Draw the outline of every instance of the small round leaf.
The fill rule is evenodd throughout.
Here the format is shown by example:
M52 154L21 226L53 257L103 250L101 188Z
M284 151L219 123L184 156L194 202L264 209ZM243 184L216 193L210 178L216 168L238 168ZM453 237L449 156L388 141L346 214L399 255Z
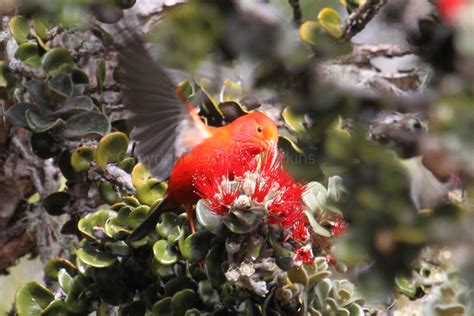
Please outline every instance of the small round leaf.
M179 292L178 292L172 297L171 302L171 308L174 315L179 316L184 316L187 310L191 309L197 306L200 302L198 294L194 291L189 289L185 289Z
M107 118L103 113L97 112L84 112L74 116L70 118L66 121L66 128L64 132L64 136L68 138L82 137L89 135L104 135L109 132L111 127L109 122Z
M42 58L42 66L44 70L50 72L58 69L64 65L68 65L73 66L74 62L72 57L69 51L65 48L59 47L60 48L55 48L48 51Z
M15 16L9 20L8 25L13 36L19 45L20 45L28 40L28 37L32 36L31 35L30 28L26 19L20 16Z
M95 149L93 147L87 146L83 146L85 147L80 147L73 151L73 152L71 156L71 164L73 168L76 172L83 172L88 170L94 158Z
M43 202L43 206L48 213L49 214L54 216L58 216L59 215L64 214L64 207L66 206L70 199L70 195L68 193L64 192L55 192L47 197Z
M318 22L314 21L306 21L300 26L299 31L300 36L303 41L309 44L313 45L317 45L318 43L320 26Z
M322 27L332 36L336 38L340 38L342 35L342 31L340 23L340 18L338 12L331 8L324 8L319 12L318 16L318 20Z
M121 132L113 132L103 137L98 144L97 149L95 155L96 160L99 167L104 168L107 164L111 162L115 162L119 161L124 158L127 151L128 145L128 139L127 135Z
M91 247L84 247L86 248L81 248L77 250L77 255L79 259L88 265L98 268L102 268L111 266L115 262L116 258L109 254L98 249Z
M42 315L42 311L54 300L54 294L49 290L44 287L37 282L33 281L23 285L17 292L15 302L16 310L20 316L27 315L39 316Z
M154 244L153 249L155 259L160 263L166 265L168 265L176 263L178 259L178 255L168 243L166 240L159 240Z
M26 43L21 44L17 50L16 51L14 57L20 60L21 61L26 65L33 68L38 68L41 64L41 58L39 49L38 44L30 42L24 42Z

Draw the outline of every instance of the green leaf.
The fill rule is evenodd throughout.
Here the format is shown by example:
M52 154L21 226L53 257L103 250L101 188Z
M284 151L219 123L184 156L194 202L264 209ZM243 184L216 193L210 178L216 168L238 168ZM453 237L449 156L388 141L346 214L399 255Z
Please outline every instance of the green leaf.
M364 316L366 315L363 309L360 305L356 304L352 304L349 309L350 315L351 316Z
M54 300L54 296L52 292L41 285L38 282L35 281L22 285L16 294L15 304L16 310L19 316L30 316L41 315L43 310Z
M278 147L282 149L284 152L288 152L292 154L296 153L297 154L303 154L303 150L296 144L297 140L298 139L294 136L290 136L292 135L288 132L287 134L281 132L283 131L287 131L287 129L286 128L283 128L279 129L280 134L278 141Z
M16 125L24 127L28 127L28 123L27 123L25 115L26 115L26 111L29 109L30 105L26 103L17 103L17 104L8 109L5 113L5 115L10 122L14 125Z
M35 112L31 108L26 110L25 115L26 121L29 127L33 132L37 133L41 133L49 130L56 127L64 125L64 121L60 119L52 120L47 117Z
M128 173L131 173L133 169L136 164L136 159L133 157L129 157L120 161L117 165L118 167L122 169Z
M166 240L159 240L154 244L153 249L154 256L157 261L162 264L167 265L173 264L177 262L178 258L178 256L172 246L170 246Z
M227 216L223 217L223 222L230 231L237 234L246 234L256 229L261 223L264 213L256 211L251 211L245 212L235 211L228 214Z
M73 116L66 121L66 128L64 131L64 137L69 138L82 137L90 135L104 135L109 132L111 128L110 123L107 118L103 113L97 112L84 112Z
M39 48L37 43L30 42L26 42L22 44L21 44L17 50L16 51L14 57L18 59L24 63L26 65L33 68L38 68L41 64L41 58Z
M59 48L55 48L48 51L42 58L42 66L45 71L49 72L57 70L64 65L73 66L74 62L72 57L70 53L67 49L61 47Z
M165 296L172 296L176 293L185 289L190 289L194 291L198 290L197 289L197 285L195 281L190 278L182 276L180 277L174 278L168 281L164 287L164 292Z
M171 305L171 299L170 297L166 297L155 303L152 308L152 315L169 316L174 315L172 314Z
M319 12L318 16L318 20L322 27L332 36L336 38L340 38L342 35L342 30L340 24L340 19L339 15L334 9L330 8L324 8Z
M115 203L119 199L119 195L114 188L114 187L111 183L107 182L101 181L99 185L99 192L101 197L106 203L111 205Z
M144 316L146 312L146 308L145 304L141 301L135 301L133 302L120 308L119 315L122 316Z
M85 295L86 288L88 284L87 280L83 275L79 275L74 277L68 294L65 301L67 310L70 312L77 314L84 315L89 314L85 312L90 306L90 296Z
M326 237L331 237L331 232L325 228L320 225L310 212L306 211L305 210L305 214L311 227L313 232L319 235Z
M24 86L35 102L38 107L44 111L50 110L50 102L47 97L46 94L46 85L44 81L40 80L28 80L24 85Z
M190 309L188 309L185 314L185 316L196 316L205 315L207 316L208 313L200 313L202 312L198 310L200 309L194 308Z
M310 208L312 212L317 212L323 207L326 202L326 197L328 194L327 189L319 182L314 181L307 184L304 192L302 196L302 199L306 206Z
M285 107L281 114L286 124L292 129L298 133L299 133L303 132L305 128L304 127L303 122L304 124L304 115L298 115L293 112L289 107Z
M88 170L94 158L95 150L93 147L88 146L84 146L78 148L72 152L71 159L71 164L75 172L83 172Z
M111 162L115 162L119 161L124 158L127 151L128 145L128 139L127 135L121 132L115 132L108 134L101 139L99 143L95 154L95 158L99 167L104 169L106 165Z
M58 273L58 282L61 288L67 293L69 292L72 286L73 278L69 275L65 269L61 269Z
M136 188L137 192L136 193L137 197L140 201L142 203L150 206L156 202L162 200L163 196L166 191L167 185L165 182L160 182L155 179L150 179L147 183Z
M201 80L198 85L196 83L197 89L195 99L200 100L202 104L195 104L201 107L200 115L202 113L206 118L209 125L216 126L221 126L223 123L223 114L219 108L218 109L217 103L204 88L206 84L205 80Z
M300 26L299 31L300 36L303 41L309 44L313 45L317 45L320 39L319 30L320 30L320 26L318 22L314 21L306 21Z
M57 142L54 137L50 134L46 132L47 133L33 133L31 137L31 146L34 153L39 157L43 159L46 159L57 156L59 154L60 150L57 145Z
M55 113L59 114L64 113L78 113L84 111L90 111L94 109L94 104L91 98L87 96L79 96L71 99L63 106L58 110Z
M70 75L63 73L56 76L50 80L47 84L48 90L50 97L59 103L63 104L72 96L73 90L73 83Z
M88 237L93 239L97 239L96 238L93 232L95 228L99 227L100 228L104 228L106 222L109 218L116 217L117 213L113 211L109 210L101 210L94 213L86 215L86 216L80 219L78 223L78 227L79 231Z
M131 252L131 248L130 247L126 242L122 241L116 241L114 242L110 242L105 244L107 251L111 254L115 256L125 257L129 256Z
M79 180L79 174L75 172L72 166L71 165L71 154L69 150L65 149L59 154L58 167L59 167L62 174L68 181L75 182Z
M97 25L91 29L91 32L98 38L99 38L104 46L104 47L108 47L112 45L114 41L114 40L111 34L109 33L101 27ZM119 82L119 80L115 80L118 82Z
M293 283L298 283L304 285L302 286L308 287L310 275L306 269L304 269L304 265L300 267L294 266L287 271L289 280Z
M162 199L166 191L167 187L166 182L160 182L156 179L151 177L149 170L142 164L138 163L133 169L131 174L132 182L135 187L137 191L137 197L141 203L151 206L153 204L158 200Z
M37 35L34 35L35 38L39 46L44 52L46 52L50 50L49 46Z
M196 218L201 225L202 225L204 229L217 235L219 235L222 233L223 225L223 216L215 214L207 205L205 201L201 199L196 205Z
M240 100L243 96L243 94L242 87L240 83L225 79L224 82L221 92L220 97L220 102L236 101L236 102Z
M204 260L210 248L211 235L207 231L202 231L193 234L187 237L184 241L184 243L181 243L179 248L183 257L191 262L198 262Z
M198 306L199 302L199 297L197 293L190 289L186 289L176 293L171 300L171 308L174 315L179 316L184 316L187 310L191 309Z
M65 303L63 300L54 300L45 308L41 314L41 316L68 316L68 314Z
M163 279L167 279L173 276L175 276L174 269L174 265L165 265L161 264L155 260L152 260L151 270L155 276L159 277Z
M146 166L140 163L138 163L133 169L131 174L132 182L132 183L135 187L136 188L144 184L151 178L151 174Z
M415 283L407 278L406 276L402 275L398 275L395 279L395 284L398 290L402 293L407 296L411 299L416 299L419 293L418 290L420 290Z
M79 259L88 265L97 268L102 268L111 266L116 260L115 257L105 252L91 246L84 246L86 247L79 248L76 253Z
M8 66L8 63L4 61L0 61L0 88L5 88L11 85L11 83L15 81L15 77L11 72Z
M144 220L148 214L150 207L145 205L141 206L136 208L129 214L129 216L128 222L131 229L134 229L140 225Z
M287 271L293 264L293 259L292 259L294 255L291 251L284 247L284 244L278 241L273 234L270 234L270 236L269 240L273 250L277 264L282 270Z
M74 275L77 273L77 269L74 264L73 264L69 261L63 258L56 258L49 260L45 267L44 270L45 277L50 280L57 281L58 279L58 275L59 271L63 269L67 271L70 275Z
M133 196L127 196L123 198L122 202L132 207L137 207L141 206L140 201L139 203L138 199Z
M220 300L218 292L213 288L212 283L210 280L203 280L199 282L198 287L198 293L200 297L204 304L205 304L209 307L213 307L220 303Z
M48 23L43 18L36 16L32 18L33 29L34 28L36 35L42 39L42 40L46 39L46 38L48 34L48 28L49 30Z
M159 234L162 238L167 238L170 233L172 229L180 224L180 222L177 217L176 214L169 212L168 212L161 214L159 223L156 225L156 229Z
M70 199L70 195L68 193L64 192L55 192L47 197L43 202L43 206L48 213L49 214L54 216L58 216L59 215L64 214L64 209L68 203Z
M123 206L116 217L110 218L106 221L105 227L105 231L106 235L112 238L121 240L125 238L130 232L127 221L128 217L132 209L128 206Z
M96 78L98 87L100 92L102 93L104 85L106 73L106 66L105 61L106 60L102 59L98 61L96 68Z
M78 85L83 84L89 84L89 77L85 72L81 70L76 68L72 68L70 71L71 78L74 84Z
M15 16L9 20L8 25L13 36L19 45L20 45L28 40L28 39L31 35L30 28L26 19L20 16Z
M180 240L185 232L185 230L180 226L176 226L172 228L167 238L168 243L173 244L174 244Z
M239 117L244 115L248 113L248 111L240 104L236 102L232 101L225 101L227 102L222 102L218 104L218 107L222 113L226 121L227 122L231 122L238 118Z
M184 80L178 84L178 88L180 89L180 94L189 100L193 96L194 92L194 88L193 87L188 80Z
M226 281L225 276L221 265L225 260L225 246L222 244L218 244L213 246L207 255L205 259L205 267L206 273L212 283L213 286L217 288Z

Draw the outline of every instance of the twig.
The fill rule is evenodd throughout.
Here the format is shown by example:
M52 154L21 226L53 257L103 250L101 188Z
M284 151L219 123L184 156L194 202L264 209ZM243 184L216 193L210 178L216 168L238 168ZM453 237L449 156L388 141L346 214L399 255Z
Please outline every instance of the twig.
M129 194L135 194L136 192L135 188L132 183L131 177L128 173L116 166L108 164L105 169L95 168L95 170L100 177L116 186Z
M302 23L302 12L299 0L289 0L289 3L293 10L293 22L298 28Z
M411 54L413 54L412 49L408 46L390 45L392 44L380 45L369 45L365 44L363 45L357 45L353 47L353 51L346 55L340 57L334 60L334 63L339 64L354 64L358 66L370 66L370 60L376 57L382 56L387 57L399 57Z
M12 59L9 64L9 68L14 72L19 74L24 77L30 79L44 79L45 75L44 76L44 71L40 69L34 69L30 67L27 66L20 61L16 59Z
M343 26L343 38L348 41L358 33L364 29L367 24L371 21L381 8L381 7L387 3L387 0L368 0L356 10L348 16Z

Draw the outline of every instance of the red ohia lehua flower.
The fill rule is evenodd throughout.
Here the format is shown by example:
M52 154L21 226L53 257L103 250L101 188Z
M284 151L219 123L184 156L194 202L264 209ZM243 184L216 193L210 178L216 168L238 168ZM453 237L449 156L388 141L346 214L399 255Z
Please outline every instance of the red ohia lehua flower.
M438 0L437 3L438 8L442 18L448 22L453 22L461 10L463 6L467 4L467 0Z
M337 237L342 235L346 233L347 229L348 226L346 221L339 216L339 217L336 218L334 223L331 228L331 231L332 235Z
M294 260L296 262L298 262L302 264L312 264L314 261L313 255L310 247L301 247L296 250L296 254Z
M275 148L255 158L251 158L243 151L235 152L231 159L225 160L216 159L217 162L211 179L205 179L201 177L195 177L194 184L197 193L201 198L206 200L211 210L217 214L224 215L233 207L239 195L249 196L251 205L264 207L267 211L267 217L270 224L280 225L284 230L289 230L291 238L297 242L302 242L308 239L309 232L306 226L306 218L303 211L304 207L302 196L305 188L303 184L298 183L283 169L284 155Z
M235 176L243 173L242 166L246 165L242 159L248 157L243 151L241 155L232 155L232 159L221 159L224 157L216 157L216 162L213 171L213 175L209 178L202 176L195 176L194 181L196 192L201 198L206 199L211 210L217 214L221 215L225 215L233 204L240 193L240 184L237 182L232 182Z

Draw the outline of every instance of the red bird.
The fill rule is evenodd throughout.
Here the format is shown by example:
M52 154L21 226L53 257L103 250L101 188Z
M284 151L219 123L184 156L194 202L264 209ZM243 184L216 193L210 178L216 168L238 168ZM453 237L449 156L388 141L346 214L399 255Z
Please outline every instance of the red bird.
M217 128L210 127L203 123L194 107L183 97L161 67L154 62L148 53L143 42L138 36L134 35L127 39L119 48L119 61L122 72L122 81L126 107L131 113L130 121L135 127L131 136L137 143L136 151L141 162L149 167L152 175L160 180L169 178L167 191L164 199L149 215L142 224L133 231L128 240L132 241L144 238L155 226L161 213L166 210L174 210L184 204L192 230L194 230L193 205L199 198L195 191L193 180L197 177L211 177L213 168L217 159L232 159L236 152L246 153L250 157L272 148L278 139L278 131L275 123L263 113L255 112L242 116L225 126ZM231 175L234 170L228 170Z

